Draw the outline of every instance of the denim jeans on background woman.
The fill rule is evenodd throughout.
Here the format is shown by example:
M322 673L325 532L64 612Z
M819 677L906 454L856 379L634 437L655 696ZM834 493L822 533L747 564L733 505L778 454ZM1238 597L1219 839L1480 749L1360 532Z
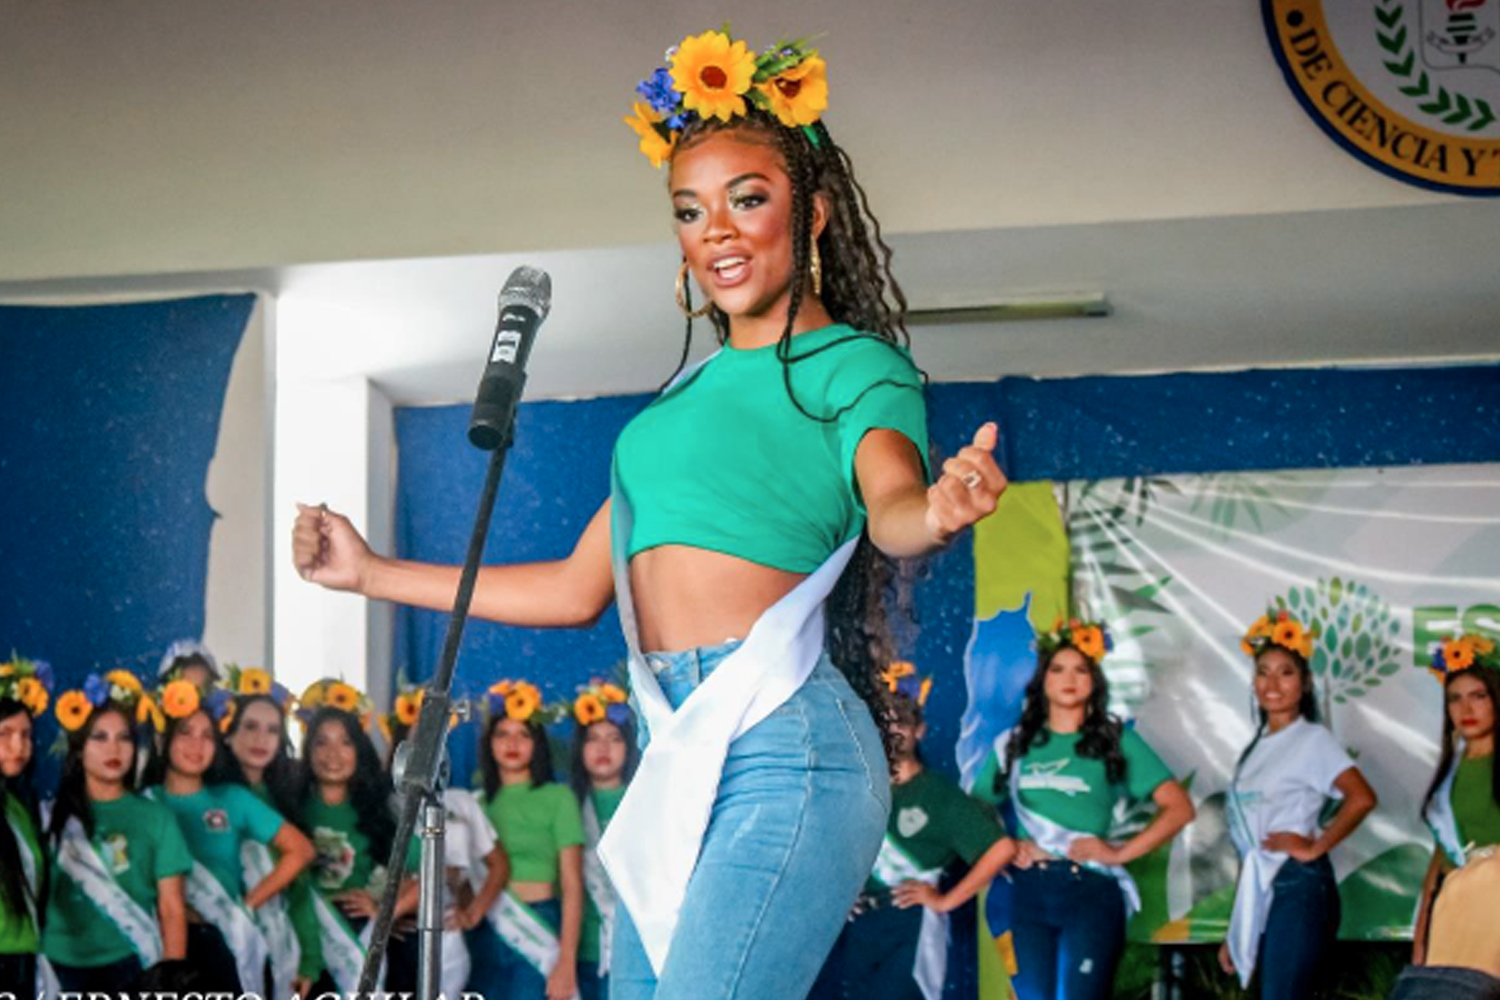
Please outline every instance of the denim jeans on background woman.
M1329 952L1336 937L1341 915L1340 899L1331 861L1325 856L1308 864L1289 858L1284 862L1273 881L1273 899L1259 947L1256 968L1262 1000L1301 1000L1311 996L1319 964Z
M1113 978L1124 944L1126 920L1124 897L1118 883L1112 877L1067 861L1049 861L1013 871L1014 891L1012 930L1018 973L1012 982L1017 1000L1104 1000L1112 995Z
M811 987L873 865L885 832L890 805L888 768L880 736L865 705L825 654L801 690L730 745L713 811L661 976L655 976L625 907L618 906L609 985L612 1000L802 1000ZM646 657L675 710L739 643L729 644Z

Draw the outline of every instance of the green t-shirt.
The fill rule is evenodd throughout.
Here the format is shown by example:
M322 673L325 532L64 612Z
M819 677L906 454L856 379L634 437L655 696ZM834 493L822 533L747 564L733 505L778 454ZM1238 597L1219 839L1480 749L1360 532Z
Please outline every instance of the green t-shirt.
M118 885L154 919L157 914L157 882L189 873L193 861L173 814L164 806L128 792L117 800L90 803L95 826L92 844ZM42 949L49 960L76 967L98 967L136 955L129 941L103 911L57 863L54 854Z
M308 866L285 890L289 917L300 948L298 974L316 982L324 969L321 944L321 934L313 899L310 878L313 866ZM268 786L263 782L248 789L261 802L274 810L275 805ZM273 856L279 856L273 847Z
M332 806L325 804L315 790L309 797L304 807L305 828L310 831L316 854L311 870L313 887L325 897L348 890L367 888L375 870L389 859L374 857L369 839L359 827L357 810L348 800Z
M591 896L586 893L585 905L578 956L580 961L597 962L599 958L599 938L601 930L601 918ZM599 822L601 832L606 829L624 796L626 789L623 785L616 789L592 790L590 794Z
M886 835L899 846L918 868L925 870L945 868L958 859L971 865L1004 835L1002 829L990 808L967 795L952 781L926 768L905 783L892 785L892 807ZM867 892L879 892L884 886L872 876L866 886Z
M246 889L240 852L242 842L248 840L270 845L284 823L282 816L243 786L231 784L206 786L196 794L181 796L169 794L162 787L157 793L159 800L173 812L193 858L204 866L234 899L242 899Z
M1020 764L1021 805L1073 832L1100 837L1108 835L1117 801L1139 801L1150 797L1159 785L1174 776L1143 738L1130 728L1122 733L1121 748L1127 766L1124 781L1116 785L1108 781L1104 761L1076 755L1080 733L1060 734L1049 732L1046 743L1032 746ZM987 801L997 801L1005 797L1008 790L994 788L998 767L997 757L992 753L976 779L974 794ZM1016 836L1029 839L1022 822Z
M11 912L0 899L0 954L32 954L39 950L39 934L30 913L23 904L19 912ZM5 818L13 831L19 831L17 850L23 852L29 849L36 866L37 877L41 880L45 871L46 860L41 850L37 831L27 810L14 794L5 794ZM21 885L25 885L24 870L21 874Z
M1452 788L1450 799L1457 825L1461 844L1481 847L1500 844L1500 805L1495 802L1492 783L1495 758L1492 754L1483 757L1463 758L1459 761Z
M912 441L925 467L928 445L925 403L920 374L904 350L843 325L834 325L793 337L790 369L795 404L789 395L775 345L742 351L728 346L637 415L619 436L615 456L621 487L631 505L633 518L626 556L663 544L681 544L725 553L787 571L807 573L821 565L831 553L862 530L865 515L854 472L855 450L870 429L897 430Z
M495 796L483 802L484 809L509 857L511 868L511 881L558 884L558 854L563 848L582 845L584 841L580 808L570 789L558 783L548 783L537 787L525 782L501 787Z

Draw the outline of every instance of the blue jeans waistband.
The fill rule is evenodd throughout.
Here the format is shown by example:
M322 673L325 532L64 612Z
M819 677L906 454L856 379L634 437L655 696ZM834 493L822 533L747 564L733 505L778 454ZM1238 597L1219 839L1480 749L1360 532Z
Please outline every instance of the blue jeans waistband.
M731 639L719 644L678 651L648 653L644 655L645 662L656 678L665 696L674 709L680 706L690 693L697 687L732 653L742 644L743 640Z

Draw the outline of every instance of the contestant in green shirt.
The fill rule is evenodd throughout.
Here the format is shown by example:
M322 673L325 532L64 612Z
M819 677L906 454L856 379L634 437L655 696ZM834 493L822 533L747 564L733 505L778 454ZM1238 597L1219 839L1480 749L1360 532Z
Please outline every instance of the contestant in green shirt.
M40 945L37 910L41 889L45 882L45 856L40 846L34 796L30 784L33 756L33 715L45 710L48 696L41 681L35 679L34 667L24 675L34 679L19 690L21 677L18 663L0 664L0 671L10 670L0 677L0 995L26 996L35 994L36 955Z
M193 863L173 815L166 808L133 793L137 734L134 722L138 711L152 718L154 705L142 707L141 683L125 671L114 671L104 678L90 676L83 690L65 692L55 702L59 724L69 734L60 783L47 834L53 864L41 945L65 992L115 992L149 963L186 958L186 913L183 882ZM122 925L120 913L133 914Z
M1500 770L1495 767L1496 707L1500 702L1500 653L1491 637L1471 633L1445 641L1435 652L1433 664L1444 671L1445 710L1441 758L1422 811L1429 818L1451 772L1452 781L1446 792L1459 846L1469 855L1478 850L1500 844ZM1456 864L1440 846L1434 852L1423 887L1414 934L1413 964L1425 963L1431 909L1444 877Z
M620 805L639 760L633 716L624 691L617 685L597 680L579 692L571 707L575 722L569 778L584 818L585 850L583 861L586 897L578 957L578 990L582 1000L601 1000L608 995L608 975L615 895L597 853L598 840Z
M471 990L489 997L571 997L577 990L576 967L585 893L582 872L583 832L580 808L569 788L555 782L550 745L543 725L556 714L544 706L536 686L523 682L499 681L486 694L487 719L478 754L484 789L482 804L510 859L512 876L506 895L518 903L522 919L541 923L537 929L557 938L557 961L548 969L510 944L491 920L471 932Z
M169 715L159 749L146 768L146 781L156 799L173 811L191 855L232 900L254 913L281 894L314 859L311 841L276 811L239 784L206 783L206 779L220 758L229 756L220 746L220 729L207 702L200 701L197 689L184 679L167 684L161 700ZM188 932L188 961L198 970L204 992L257 993L264 989L262 971L245 969L236 974L236 953L226 914L217 913L209 900L195 898L189 885L191 908ZM277 859L272 870L252 885L246 885L241 848L247 840L274 848ZM264 940L264 930L251 919L249 933ZM216 703L228 705L228 691Z

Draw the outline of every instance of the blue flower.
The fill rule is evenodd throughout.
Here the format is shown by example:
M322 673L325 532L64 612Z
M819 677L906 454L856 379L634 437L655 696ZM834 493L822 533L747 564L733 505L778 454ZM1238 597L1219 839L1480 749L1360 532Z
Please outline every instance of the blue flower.
M681 118L674 114L679 108L680 96L674 88L670 72L665 68L658 68L653 74L640 82L636 88L637 93L647 102L654 111L666 117ZM676 125L670 125L674 128L681 127Z
M209 693L207 699L207 708L213 719L217 721L223 717L228 704L233 697L226 689L216 688Z
M86 680L83 689L85 696L94 707L102 707L109 700L110 686L99 674L90 674Z
M1432 661L1434 669L1445 672L1447 672L1448 667L1440 645L1434 649L1432 656Z
M606 709L606 720L618 726L623 726L629 722L631 717L631 712L627 705L619 703L610 703Z
M35 675L38 681L50 692L53 685L53 672L49 661L37 660L33 662L35 670Z
M1101 628L1103 633L1105 650L1110 653L1114 648L1114 641L1112 636L1108 631Z

